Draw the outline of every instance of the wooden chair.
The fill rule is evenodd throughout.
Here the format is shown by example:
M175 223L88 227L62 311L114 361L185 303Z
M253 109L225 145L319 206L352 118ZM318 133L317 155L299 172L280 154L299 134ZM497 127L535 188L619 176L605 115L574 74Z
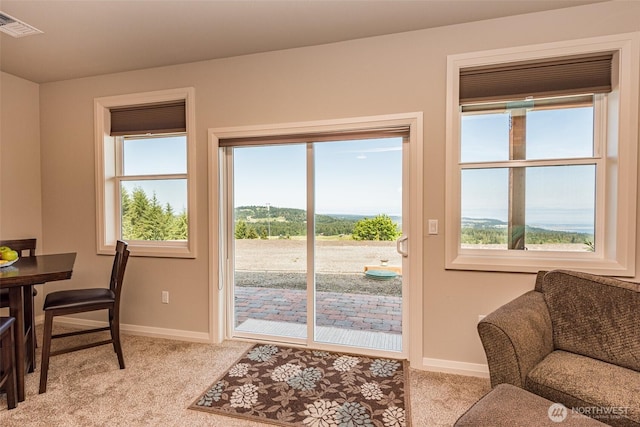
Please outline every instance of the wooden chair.
M35 368L35 353L34 349L38 346L35 331L35 297L38 293L34 285L32 287L31 298L25 291L24 298L24 317L27 324L26 319L30 319L31 328L28 332L31 336L33 346L28 346L28 355L30 362L29 372L33 372ZM35 256L37 241L36 237L26 239L0 240L0 246L7 246L17 251L20 257L31 257ZM9 289L0 289L0 307L9 307Z
M17 405L17 376L16 378L14 339L13 341L14 333L13 329L15 319L12 317L0 317L0 342L1 350L0 379L0 387L5 389L7 397L7 403L8 409L14 409Z
M120 302L124 275L129 253L127 242L117 241L116 252L111 273L109 288L76 289L54 292L47 295L43 307L45 314L45 318L41 367L39 393L46 392L49 361L50 357L107 344L113 344L114 350L117 354L120 369L124 369L125 365L120 340L119 322L120 314ZM106 309L108 312L109 326L53 335L53 317L58 316ZM52 339L99 332L108 330L111 334L111 339L75 346L51 352L51 343Z
M18 252L20 256L35 256L35 252L36 248L37 240L36 238L30 238L26 239L0 240L0 246L7 246L14 250ZM29 252L25 255L24 251L28 251Z

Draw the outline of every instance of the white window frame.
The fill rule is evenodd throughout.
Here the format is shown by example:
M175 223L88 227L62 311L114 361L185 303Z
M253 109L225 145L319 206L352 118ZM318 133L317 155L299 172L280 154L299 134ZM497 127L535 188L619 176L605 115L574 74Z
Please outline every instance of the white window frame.
M580 270L599 274L626 277L635 277L635 258L638 123L640 32L617 35L454 55L448 56L447 67L446 153L446 214L445 265L446 269L488 271L534 272L559 268ZM613 91L605 97L596 97L595 114L594 127L599 135L594 135L594 157L602 154L604 161L598 167L596 206L596 232L598 249L594 252L491 250L460 248L461 214L461 186L460 139L459 77L461 69L582 54L589 54L599 52L614 52L613 87Z
M196 219L195 126L195 116L194 112L195 92L194 88L179 88L175 89L96 98L94 102L96 187L96 212L97 254L113 255L116 242L120 237L120 178L119 170L122 159L121 149L123 137L110 136L110 109L118 107L159 103L184 100L186 109L187 171L188 240L184 242L168 241L129 241L132 256L196 258L197 223Z

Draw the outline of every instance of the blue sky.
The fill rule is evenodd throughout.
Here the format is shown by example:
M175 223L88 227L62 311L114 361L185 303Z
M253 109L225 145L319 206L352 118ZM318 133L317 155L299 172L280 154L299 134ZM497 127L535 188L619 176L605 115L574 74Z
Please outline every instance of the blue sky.
M124 142L124 175L166 174L185 173L187 169L186 146L186 137L166 137L164 138L129 139ZM137 186L141 187L150 198L155 193L158 200L163 206L168 203L173 207L174 211L178 213L187 208L186 187L186 180L152 181L126 181L123 184L130 193Z
M332 213L374 215L384 213L391 215L401 215L402 197L402 138L389 138L385 139L315 143L316 177L316 212L321 214ZM235 196L235 206L256 205L306 209L306 144L234 148ZM183 138L151 138L140 140L129 140L125 142L125 156L124 175L185 173L186 169L186 146ZM170 203L177 213L186 207L186 186L184 181L134 181L125 183L126 187L130 192L135 186L141 186L150 197L154 193L162 205Z
M333 213L373 215L377 214L400 215L402 203L402 138L314 143L315 155L316 212L323 214ZM235 206L252 205L266 205L306 209L306 144L235 148L234 155Z

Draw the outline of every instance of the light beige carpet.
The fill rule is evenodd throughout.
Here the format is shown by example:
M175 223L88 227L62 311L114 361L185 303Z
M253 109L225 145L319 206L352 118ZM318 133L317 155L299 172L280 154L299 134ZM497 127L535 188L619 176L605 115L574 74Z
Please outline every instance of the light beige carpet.
M6 408L6 396L0 394L0 425L4 427L53 426L196 426L246 427L267 425L186 409L211 383L212 379L221 375L253 344L244 342L229 341L219 345L199 344L126 335L122 339L127 368L120 371L112 347L104 346L51 358L47 393L38 395L40 349L38 349L38 366L35 372L26 376L26 400L9 412ZM410 380L411 413L414 426L450 426L469 407L489 390L489 381L485 379L412 370Z

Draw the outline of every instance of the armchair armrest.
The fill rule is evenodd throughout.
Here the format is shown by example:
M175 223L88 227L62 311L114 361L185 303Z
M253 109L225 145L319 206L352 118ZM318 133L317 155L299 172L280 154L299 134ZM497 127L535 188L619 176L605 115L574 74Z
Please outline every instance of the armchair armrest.
M478 331L487 357L492 388L501 383L508 383L523 389L528 372L553 350L552 325L547 306L542 293L534 290L526 293L501 307L485 317L478 325Z

